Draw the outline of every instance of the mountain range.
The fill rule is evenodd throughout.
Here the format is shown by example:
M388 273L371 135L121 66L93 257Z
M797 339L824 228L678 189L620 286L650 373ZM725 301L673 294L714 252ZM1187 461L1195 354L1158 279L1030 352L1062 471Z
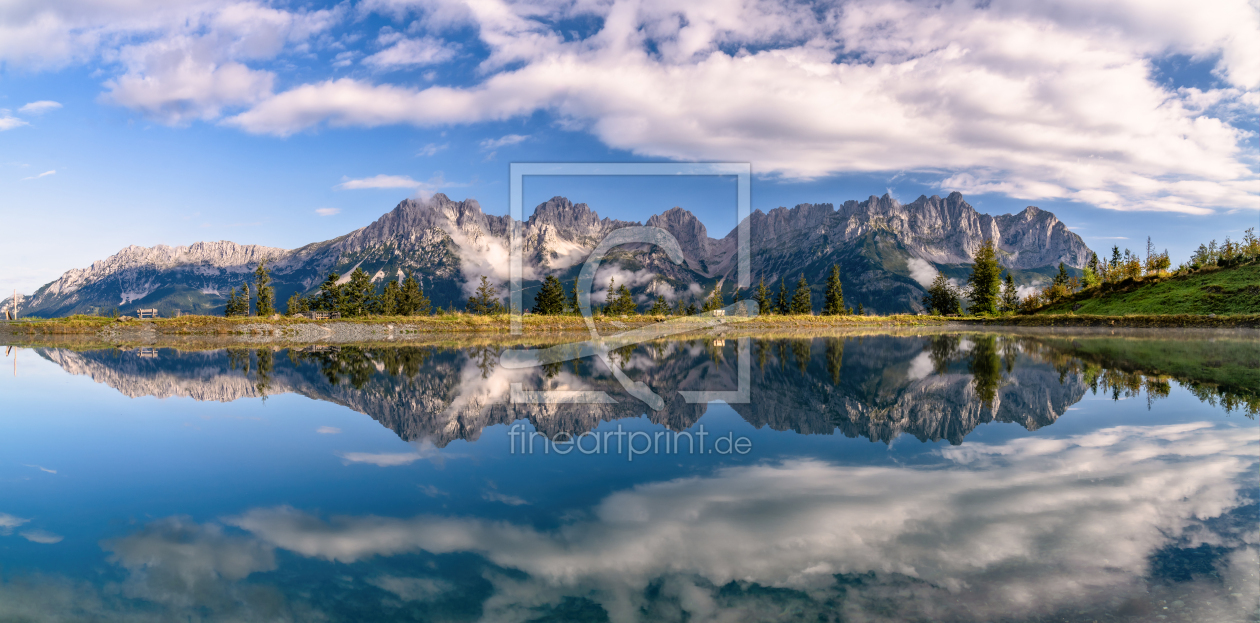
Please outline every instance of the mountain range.
M460 308L481 274L500 284L506 283L511 218L485 214L475 199L455 201L441 193L424 200L407 199L369 225L340 237L291 250L223 241L178 246L128 247L83 269L73 269L21 300L21 314L48 317L156 307L162 313L221 314L229 289L245 284L258 262L268 262L279 302L291 294L312 292L334 270L345 279L356 268L364 269L379 283L414 273L436 306ZM1000 263L1023 285L1045 281L1062 263L1076 271L1086 264L1091 250L1051 213L1031 206L1018 213L995 216L980 214L957 191L944 198L923 196L905 205L887 195L840 204L819 203L750 214L752 285L762 279L774 286L786 279L789 290L803 274L814 288L814 309L821 308L823 280L833 264L841 266L846 304L879 313L920 311L926 286L939 271L961 282L975 253L987 237L996 241ZM542 278L553 274L567 281L576 275L591 250L612 230L642 224L665 229L679 241L685 261L675 265L660 248L637 245L618 247L603 261L592 300L601 301L609 278L629 287L644 307L658 294L670 301L697 299L719 286L729 298L736 282L737 228L721 238L711 238L703 224L690 212L677 206L642 223L601 218L590 206L557 196L541 204L520 227L526 261L523 300L528 307Z

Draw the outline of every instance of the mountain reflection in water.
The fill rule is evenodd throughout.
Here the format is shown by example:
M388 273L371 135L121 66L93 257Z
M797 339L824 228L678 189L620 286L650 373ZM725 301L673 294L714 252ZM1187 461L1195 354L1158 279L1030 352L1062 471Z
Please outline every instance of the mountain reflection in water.
M661 341L614 352L614 362L667 400L658 412L627 394L601 362L590 358L525 370L499 366L502 347L357 346L196 351L36 349L50 371L90 377L89 396L182 397L201 402L116 401L154 414L111 460L69 458L98 443L94 434L77 446L52 415L75 406L46 384L35 397L48 410L28 420L3 419L0 448L44 447L49 455L15 472L0 464L0 620L237 621L1070 621L1257 621L1260 614L1260 446L1251 363L1260 351L1254 342L1135 342L969 333L932 335ZM759 451L748 457L645 457L643 463L592 457L508 454L505 427L523 419L545 434L585 432L618 424L685 431L700 423L724 416L754 437ZM513 404L512 383L531 389L597 390L615 397L616 404ZM750 400L747 404L688 404L677 392L735 389L741 348L752 364ZM404 447L395 437L449 456L447 462L418 460L422 454L351 453L376 438ZM181 419L222 417L220 438L153 423ZM127 418L103 409L95 417L123 427ZM317 417L297 395L329 404ZM55 488L77 479L100 492ZM79 498L102 500L86 515ZM245 422L269 410L267 425Z
M693 426L709 406L684 402L678 391L731 390L737 387L736 359L741 343L752 348L751 402L729 405L751 425L806 434L840 434L888 442L905 433L920 440L959 443L978 426L992 421L1015 423L1031 431L1050 425L1088 393L1128 397L1145 392L1149 400L1168 395L1171 379L1165 375L1135 372L1083 360L1069 351L1032 338L988 334L942 335L918 337L882 336L843 338L663 341L619 349L612 357L632 379L644 382L667 400L659 412L629 396L597 358L513 370L497 365L503 347L313 347L286 350L236 349L183 352L171 349L83 351L40 349L38 353L73 374L88 376L128 396L181 397L220 402L290 393L343 405L377 420L406 441L427 441L440 448L457 439L476 440L485 427L526 419L547 436L592 431L599 423L644 415L652 422L677 431ZM618 398L615 404L512 404L509 395L512 382L539 389L600 390ZM1240 410L1254 418L1260 400L1187 381L1206 401L1220 399L1227 410Z

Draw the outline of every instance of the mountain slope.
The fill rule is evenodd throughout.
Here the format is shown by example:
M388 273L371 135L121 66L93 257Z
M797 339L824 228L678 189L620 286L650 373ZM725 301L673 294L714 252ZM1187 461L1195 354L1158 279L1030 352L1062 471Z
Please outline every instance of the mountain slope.
M279 302L293 293L310 293L334 270L344 277L359 267L381 282L414 273L436 305L460 307L481 274L503 284L507 279L510 218L485 214L476 200L455 201L439 193L424 201L408 199L369 225L343 236L291 250L223 242L205 242L183 247L128 248L85 269L72 269L22 302L22 314L52 316L152 307L163 312L220 313L229 288L241 286L259 261L269 262ZM807 204L752 213L749 218L752 283L787 280L789 289L803 273L815 290L814 308L821 308L823 280L833 264L841 265L847 304L885 313L920 310L924 288L939 270L953 277L963 271L986 237L996 240L1001 263L1025 281L1052 271L1060 262L1081 268L1090 254L1083 242L1051 214L1031 206L1018 214L993 217L976 212L958 192L945 197L921 197L905 205L887 195L841 204ZM630 244L613 250L596 277L594 300L599 302L610 278L629 286L643 305L660 293L669 300L698 299L719 283L728 298L734 290L738 252L737 228L718 240L710 237L704 225L689 211L677 207L647 219L646 225L666 229L679 241L685 260L677 266L658 248ZM594 247L613 230L642 223L602 218L587 205L556 197L539 205L520 227L525 263L524 303L528 306L539 281L550 273L571 280Z

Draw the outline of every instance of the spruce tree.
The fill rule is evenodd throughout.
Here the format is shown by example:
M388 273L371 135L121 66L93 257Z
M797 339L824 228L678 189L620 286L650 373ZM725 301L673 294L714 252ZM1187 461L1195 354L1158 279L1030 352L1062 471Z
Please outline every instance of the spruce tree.
M825 293L824 305L821 314L824 315L840 315L844 313L845 309L839 266L834 264L827 281Z
M498 287L488 281L488 278L483 274L480 278L480 283L474 296L469 297L466 307L467 312L479 314L496 314L503 313L504 308L498 296Z
M289 298L286 305L286 314L291 316L308 311L307 300L298 293L294 292Z
M663 296L658 295L655 301L647 313L650 315L660 315L665 316L670 315L670 308Z
M686 315L691 316L697 315L700 312L694 302L694 301L689 303L686 309Z
M938 273L923 299L923 303L929 312L938 315L951 315L960 314L961 306L958 292L949 282L943 273Z
M971 274L968 279L969 289L968 297L970 301L970 314L996 314L1001 282L1001 269L998 263L996 252L992 239L986 239L975 256Z
M781 278L781 283L776 302L776 313L783 315L791 314L790 300L788 296L785 279Z
M431 314L432 307L431 302L424 292L419 282L413 274L409 274L404 280L401 287L399 313L406 316L427 316Z
M236 288L234 287L230 289L225 306L224 313L225 317L232 317L237 315L238 304L238 300Z
M1004 313L1014 313L1018 311L1019 305L1019 301L1018 292L1010 273L1008 272L1006 276L1002 291L1000 310Z
M723 308L725 304L721 290L719 286L715 286L715 288L711 295L706 298L702 306L701 311L708 312Z
M579 278L575 276L567 301L567 305L569 313L580 314L579 299L579 292L578 288Z
M566 305L564 289L560 281L554 276L549 275L545 279L536 296L532 311L536 314L545 315L554 315L563 313Z
M271 280L269 271L265 261L260 262L254 272L255 284L255 289L257 293L256 309L258 317L268 317L275 314L274 289L268 285Z
M357 268L351 273L350 280L343 286L344 298L342 308L338 310L343 317L354 317L367 315L373 309L376 288L367 272L361 268Z
M338 283L340 276L337 272L331 272L320 286L318 295L315 299L315 308L322 311L333 312L339 312L343 306L345 297L343 285Z
M380 313L387 316L400 315L400 310L402 306L402 292L398 280L390 280L384 287L380 297Z
M753 295L753 299L757 304L757 314L769 314L773 312L772 307L772 298L764 282L763 277Z
M799 279L791 301L791 314L812 315L812 308L810 288L802 272Z
M238 298L238 306L236 315L243 316L250 316L251 300L250 289L247 282L242 284L241 289L241 294Z
M608 296L603 311L604 315L609 316L632 315L637 313L637 306L633 299L632 294L624 283L620 286L615 287L614 279L610 279L609 285Z
M862 304L863 303L859 302L856 309L856 315L863 316L865 315L864 309Z

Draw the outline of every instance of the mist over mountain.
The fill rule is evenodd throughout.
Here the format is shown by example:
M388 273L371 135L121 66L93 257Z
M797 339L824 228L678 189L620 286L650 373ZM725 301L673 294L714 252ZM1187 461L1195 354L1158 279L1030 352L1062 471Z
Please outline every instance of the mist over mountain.
M333 270L344 276L360 267L380 283L414 273L436 306L460 308L481 274L506 285L511 218L484 214L476 200L454 201L442 193L425 200L407 199L371 224L340 237L290 250L220 241L176 247L129 247L86 268L71 270L21 301L23 315L53 316L155 307L163 313L221 314L229 290L247 282L256 263L266 260L271 269L279 302L292 293L311 293ZM752 283L788 280L790 288L803 273L817 293L815 307L821 306L823 279L834 263L841 267L847 304L880 313L920 311L925 287L938 272L961 279L985 238L996 241L1000 261L1020 284L1036 283L1054 272L1060 262L1075 269L1083 267L1091 253L1083 241L1052 214L1031 206L1016 214L992 216L979 213L956 192L945 198L923 196L905 205L887 195L839 205L821 203L753 212L749 217ZM612 230L642 224L665 229L679 241L685 261L677 266L659 249L636 244L615 248L597 273L592 301L601 302L610 277L629 286L642 305L659 295L671 302L701 297L719 284L728 297L735 289L739 228L715 239L692 213L679 207L652 216L643 223L601 218L589 205L555 197L539 205L520 227L525 255L523 300L528 307L542 278L552 274L571 281L591 251Z

